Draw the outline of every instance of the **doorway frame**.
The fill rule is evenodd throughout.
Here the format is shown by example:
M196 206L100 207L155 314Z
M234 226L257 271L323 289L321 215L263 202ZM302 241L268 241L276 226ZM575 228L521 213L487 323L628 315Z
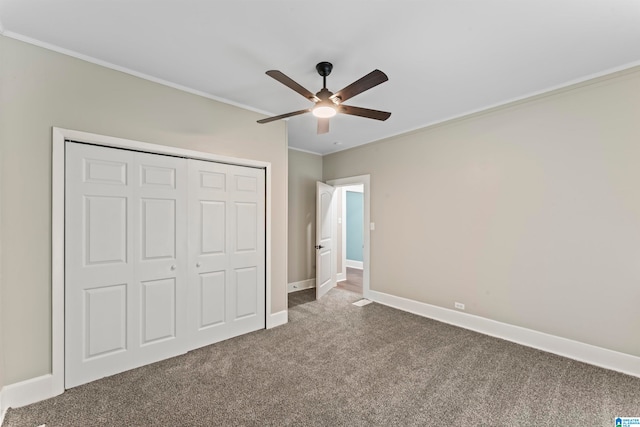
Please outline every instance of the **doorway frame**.
M341 223L340 225L342 236L340 244L341 246L341 259L340 261L342 269L338 272L337 279L339 280L346 280L347 257L346 248L347 235L348 231L347 216L348 212L347 205L347 192L351 191L360 193L364 192L362 184L352 185L340 186L341 194L341 212L338 213L341 218ZM364 218L364 197L363 200L363 213L362 218L363 234L365 225ZM361 266L356 268L362 270ZM358 261L362 264L363 264L363 261ZM364 245L364 238L363 243Z
M265 328L270 329L283 323L279 312L272 316L271 307L271 219L272 167L270 162L243 159L175 147L143 142L73 130L52 127L52 206L52 233L51 238L52 252L51 267L52 281L51 296L52 300L51 311L52 318L51 369L47 396L43 399L63 393L65 389L64 380L65 376L64 355L65 340L64 315L64 294L65 278L64 263L65 233L65 141L69 140L101 146L173 156L264 169L265 173L265 215L266 219L265 238Z
M364 221L363 242L364 246L363 251L363 297L370 300L370 235L373 224L370 215L370 174L362 175L327 180L326 183L335 187L340 187L363 184L364 212ZM337 263L337 259L334 261Z

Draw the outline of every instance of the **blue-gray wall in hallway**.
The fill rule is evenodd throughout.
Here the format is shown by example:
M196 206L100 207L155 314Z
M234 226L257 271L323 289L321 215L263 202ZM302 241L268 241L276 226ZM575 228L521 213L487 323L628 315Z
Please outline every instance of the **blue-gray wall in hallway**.
M346 194L346 259L356 261L363 261L363 218L364 212L363 193L347 191Z

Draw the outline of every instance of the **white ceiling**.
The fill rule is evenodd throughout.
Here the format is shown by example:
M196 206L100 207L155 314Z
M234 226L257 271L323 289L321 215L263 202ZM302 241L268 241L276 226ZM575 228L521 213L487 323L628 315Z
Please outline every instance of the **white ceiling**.
M343 115L331 119L331 132L317 136L315 118L309 114L288 119L289 146L322 154L346 149L599 75L640 64L640 0L627 0L259 0L0 0L0 21L3 34L59 50L119 69L259 111L275 115L310 107L308 100L264 74L265 70L278 69L314 93L323 86L314 64L324 60L334 63L334 71L328 78L328 88L334 92L378 67L389 76L389 81L347 101L345 104L390 111L393 115L385 122Z

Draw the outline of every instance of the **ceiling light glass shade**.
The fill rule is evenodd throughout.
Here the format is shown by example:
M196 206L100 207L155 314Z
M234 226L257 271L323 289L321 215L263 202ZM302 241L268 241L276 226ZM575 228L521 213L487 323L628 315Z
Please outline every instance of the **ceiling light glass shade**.
M314 108L312 112L316 117L321 118L328 118L332 117L336 115L336 109L330 106L324 105L319 105Z

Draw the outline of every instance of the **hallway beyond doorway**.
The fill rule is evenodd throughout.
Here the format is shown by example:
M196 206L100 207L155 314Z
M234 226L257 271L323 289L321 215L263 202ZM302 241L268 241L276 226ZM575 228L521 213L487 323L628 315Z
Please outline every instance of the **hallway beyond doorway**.
M363 270L349 267L346 267L346 280L338 282L336 286L340 289L346 290L355 293L362 295L363 293Z

